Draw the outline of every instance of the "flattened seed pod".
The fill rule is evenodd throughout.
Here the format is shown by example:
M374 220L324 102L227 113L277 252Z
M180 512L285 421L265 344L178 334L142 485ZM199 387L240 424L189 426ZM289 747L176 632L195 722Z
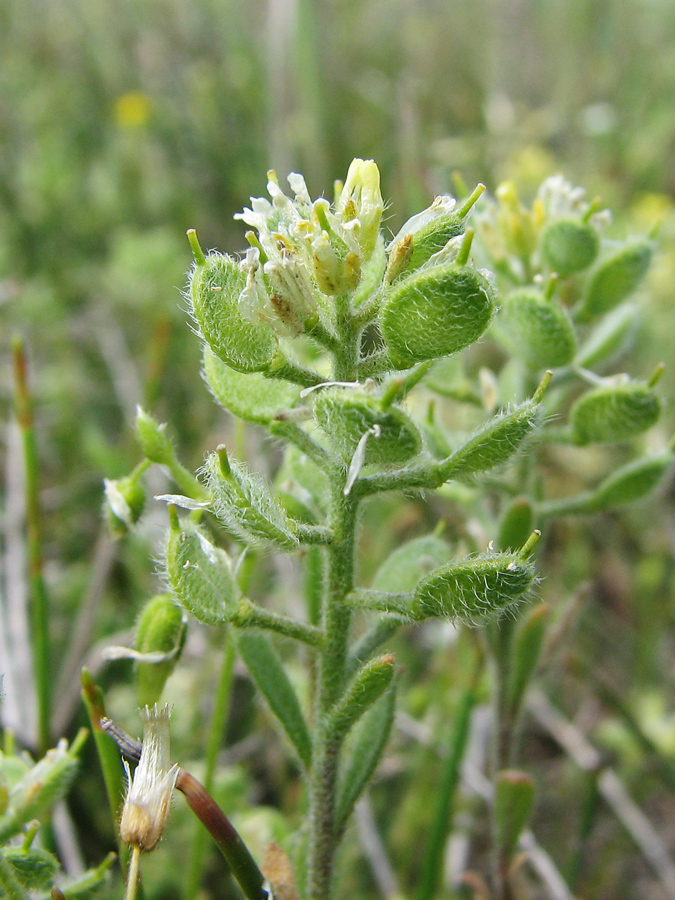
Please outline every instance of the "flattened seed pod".
M593 389L582 395L575 403L570 412L570 421L574 441L580 445L596 442L616 442L626 440L642 433L654 425L659 418L661 407L659 399L652 388L643 383L633 383L603 386Z
M203 263L196 263L190 275L190 293L193 314L204 338L215 354L228 365L239 372L252 372L264 370L275 355L277 342L275 335L267 325L252 322L242 316L238 303L240 294L246 286L246 276L235 259L219 253L212 253L205 258Z
M193 522L187 519L179 523L174 511L165 547L164 560L167 578L173 592L184 608L199 621L213 626L228 622L237 610L239 592L228 555L221 549L214 546Z
M561 277L566 277L574 273L582 271L590 266L598 255L600 243L598 233L589 223L574 219L564 218L551 222L544 228L541 238L542 253L550 268Z
M524 289L512 292L505 298L499 321L513 354L521 359L532 369L553 368L568 365L574 357L577 347L575 330L567 312L554 299L549 300L537 289Z
M399 407L392 406L383 411L376 398L359 391L336 389L323 391L315 400L314 410L316 419L341 455L348 461L352 458L365 433L372 432L366 444L364 463L386 464L404 462L417 454L421 448L421 437L416 427L407 415Z
M591 274L586 288L581 310L582 317L589 318L608 312L632 294L638 287L648 271L652 257L652 246L649 241L642 239L629 242L600 262Z
M474 343L486 331L494 312L493 290L487 280L473 268L453 264L434 267L412 275L399 282L384 301L380 317L381 330L395 364L401 368L407 368L421 361L450 355Z
M519 602L535 583L536 579L533 563L515 553L497 553L468 558L458 562L435 570L419 582L416 588L411 609L412 617L419 620L432 617L441 617L462 620L471 624L498 617L515 604Z

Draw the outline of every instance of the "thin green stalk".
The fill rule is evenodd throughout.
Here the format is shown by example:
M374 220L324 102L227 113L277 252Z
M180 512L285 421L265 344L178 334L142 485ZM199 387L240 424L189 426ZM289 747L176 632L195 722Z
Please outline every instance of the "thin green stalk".
M481 657L476 665L470 684L461 696L448 747L448 751L438 790L436 806L427 840L417 894L418 900L432 900L437 894L443 868L442 860L445 846L452 821L452 809L457 787L459 783L462 763L466 749L469 735L471 715L477 699L477 683L482 671L483 662Z
M314 647L320 646L323 640L323 633L319 628L273 612L258 606L247 600L243 600L237 612L231 620L232 624L240 628L258 628L270 630Z
M41 514L38 491L39 477L39 465L33 417L33 400L28 383L28 363L23 340L17 336L13 342L14 377L15 381L14 394L16 415L22 436L25 476L26 518L31 621L38 710L38 740L41 754L46 753L51 744L50 724L51 680L49 625L49 601L43 576L41 525Z
M204 786L208 793L212 793L218 753L222 744L223 734L230 704L233 668L235 659L234 642L227 636L225 649L213 707L206 750L205 763ZM196 896L201 884L202 868L206 843L206 833L201 824L197 824L193 837L188 871L184 893L185 899L190 900Z
M89 671L85 668L81 672L82 697L90 722L103 775L112 821L117 824L120 817L123 795L123 779L118 750L114 741L101 727L101 720L106 716L103 693L94 681ZM116 828L119 857L123 871L126 872L129 853L128 848L122 841Z

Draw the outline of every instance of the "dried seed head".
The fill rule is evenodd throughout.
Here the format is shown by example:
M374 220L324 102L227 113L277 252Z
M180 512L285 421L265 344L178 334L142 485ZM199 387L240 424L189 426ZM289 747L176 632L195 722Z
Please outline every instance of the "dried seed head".
M170 707L166 705L160 709L156 704L151 708L146 706L140 712L144 727L141 758L132 778L127 766L128 787L120 822L120 834L125 843L145 851L153 849L163 834L169 813L172 793L178 773L178 765L170 766L170 744L169 729Z

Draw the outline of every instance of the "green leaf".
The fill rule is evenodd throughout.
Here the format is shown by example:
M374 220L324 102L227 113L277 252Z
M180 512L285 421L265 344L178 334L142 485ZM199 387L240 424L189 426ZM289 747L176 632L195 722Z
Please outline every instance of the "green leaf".
M185 609L198 620L206 624L217 625L228 622L238 609L239 592L228 555L222 549L215 547L194 523L185 518L180 524L174 513L164 553L165 568L169 583L175 595Z
M451 554L451 548L445 541L433 534L430 534L410 540L394 550L378 569L371 584L373 590L392 593L413 591L420 580L433 569L447 562Z
M372 776L383 753L387 743L394 717L396 694L395 687L392 687L367 711L355 727L343 749L338 776L336 803L336 831L338 835L343 832L354 805Z
M673 451L669 449L662 453L639 459L620 468L605 479L601 483L592 495L592 509L610 509L640 499L652 491L664 476L671 465L673 460Z
M624 348L631 335L635 331L639 310L633 303L627 303L618 307L602 318L578 352L574 364L583 368L590 368L599 363L607 361Z
M516 550L523 545L533 530L534 514L530 501L525 497L519 497L512 501L505 511L501 519L497 546L502 550Z
M203 469L208 487L211 493L213 510L232 531L248 542L270 544L285 550L297 549L298 541L291 522L274 498L267 484L259 474L253 473L245 464L228 459L225 447L208 456Z
M310 769L312 752L311 740L298 698L277 654L268 638L259 631L241 632L237 637L237 644L240 653L254 681L266 700L273 714L277 717L306 769Z
M520 837L528 822L532 812L536 793L533 779L527 773L515 770L504 770L498 773L496 780L494 815L496 832L495 836L500 858L508 863L512 858Z
M204 348L203 361L203 371L205 380L214 397L222 407L241 419L258 425L267 425L280 410L295 407L302 388L279 379L268 378L258 373L242 373L235 370L219 359L207 344Z
M532 608L520 621L513 637L510 651L511 659L508 671L508 681L506 692L513 719L517 716L521 708L529 684L538 664L547 627L549 610L548 606L541 604Z
M580 312L580 317L589 318L608 312L630 296L639 286L648 271L652 257L652 244L644 239L637 239L626 243L613 253L599 262L591 274L586 289Z
M19 883L27 890L49 890L58 869L58 861L55 856L47 851L39 848L33 848L25 849L20 847L7 846L2 852L6 861L10 864Z

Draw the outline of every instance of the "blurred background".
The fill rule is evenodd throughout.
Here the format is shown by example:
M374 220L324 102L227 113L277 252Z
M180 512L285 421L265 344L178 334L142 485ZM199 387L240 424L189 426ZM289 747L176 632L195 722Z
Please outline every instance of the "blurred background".
M163 521L159 512L140 535L121 545L110 542L101 514L102 478L125 475L139 458L131 428L137 402L168 423L187 465L193 468L232 425L212 401L199 376L201 347L188 327L183 289L190 258L184 230L196 226L203 246L235 253L244 247L243 232L232 215L265 190L265 170L304 172L312 196L330 192L355 155L378 161L392 231L440 192L449 192L455 170L470 184L514 179L528 202L543 177L560 172L614 209L617 225L645 233L659 220L662 249L651 277L651 300L629 369L645 377L661 358L668 365L663 394L673 399L675 244L675 5L671 0L277 0L237 2L222 0L0 0L0 307L4 466L3 573L6 618L26 597L20 443L12 417L11 336L19 332L28 344L37 423L46 575L53 610L54 736L72 732L80 720L78 671L82 661L101 664L91 649L130 628L144 600L158 589L152 561ZM578 636L588 664L608 677L672 772L675 768L675 716L672 691L675 655L674 530L672 502L667 489L655 500L601 525L567 525L563 553L548 549L547 591L565 594L590 577L594 599L583 616ZM596 736L674 842L675 806L625 721L581 677L577 702ZM584 897L610 897L625 876L651 886L648 868L614 819L599 825L597 858L587 864ZM93 758L73 801L85 860L95 862L110 843L113 828L95 799L100 786ZM564 761L542 740L535 754L551 793L541 825L544 837L555 846L556 792L577 790ZM29 668L3 718L29 746L35 735ZM394 523L373 558L401 539L429 527L422 513L401 504L378 513ZM108 664L101 677L118 691L118 709L134 711L128 663ZM392 827L392 842L401 854L425 801L422 787ZM176 728L185 753L200 754L200 697ZM430 665L409 708L423 712L434 686L452 679L439 663ZM280 804L281 789L261 781L255 801ZM248 730L235 716L227 742L235 744ZM256 434L238 434L251 453L262 452ZM231 797L246 797L246 785L232 775ZM22 637L20 623L11 633L18 667ZM364 873L353 896L371 896ZM208 658L208 635L195 658ZM424 667L410 655L412 675ZM663 429L673 428L672 407Z

